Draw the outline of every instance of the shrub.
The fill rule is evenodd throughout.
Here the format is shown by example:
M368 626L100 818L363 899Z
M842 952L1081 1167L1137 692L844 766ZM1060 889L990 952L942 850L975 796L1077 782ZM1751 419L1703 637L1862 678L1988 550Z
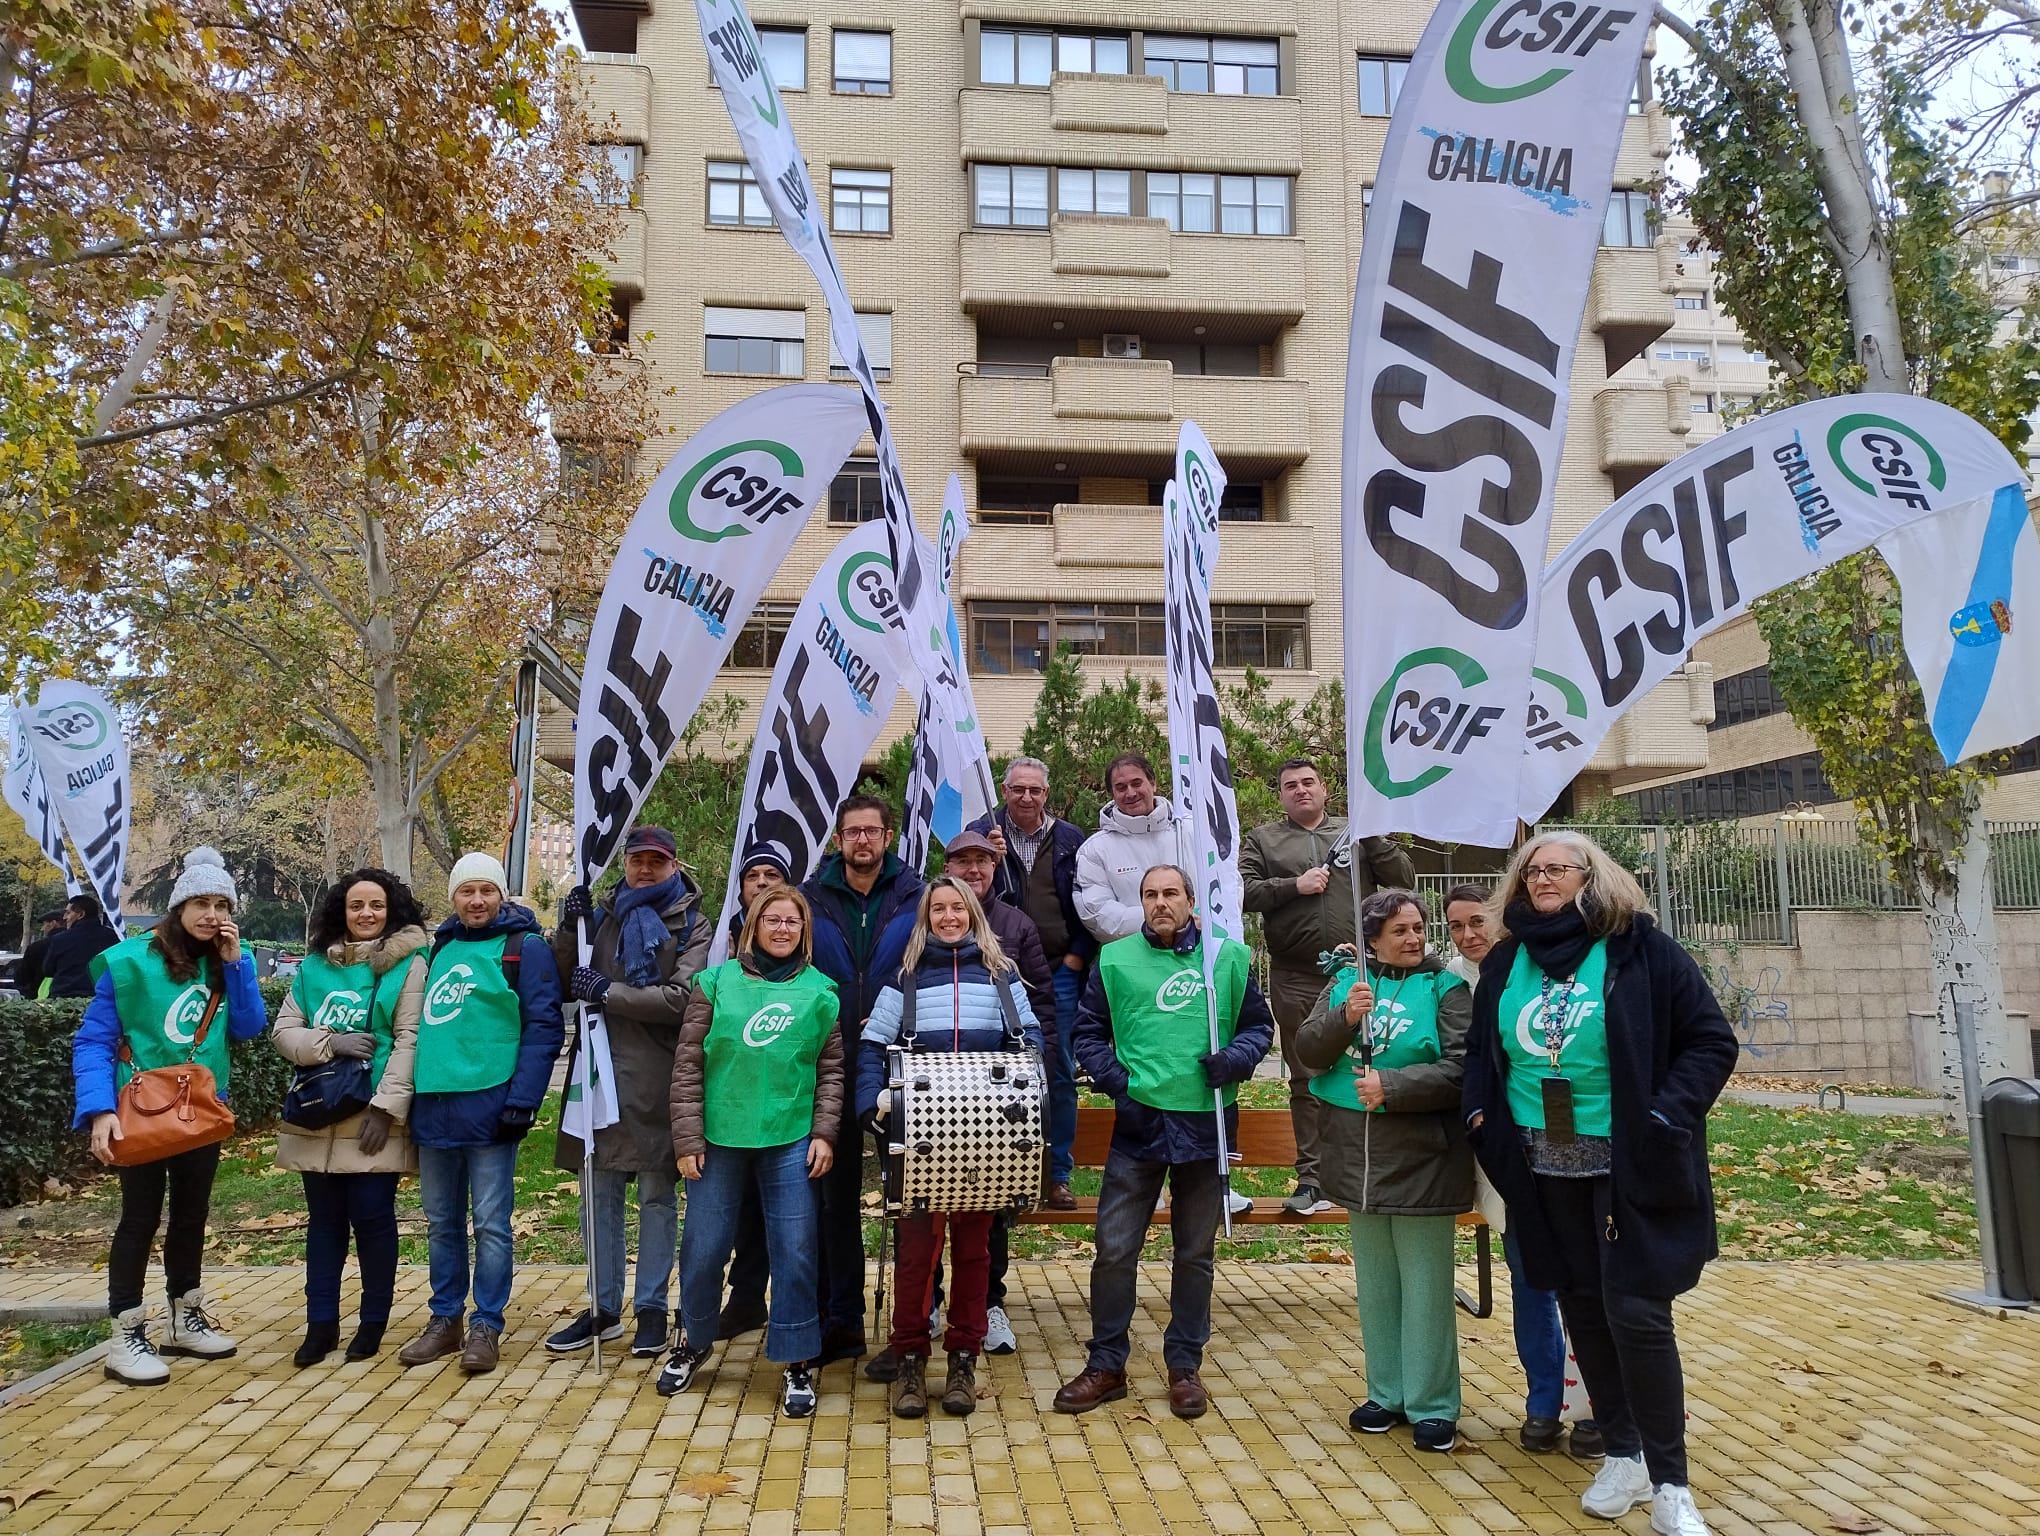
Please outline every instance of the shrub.
M93 1169L85 1134L70 1129L74 1100L71 1060L72 1042L87 1006L84 999L0 1000L0 1082L7 1084L8 1113L0 1118L0 1204L20 1202L40 1193L45 1179L80 1175ZM264 1036L231 1044L231 1098L238 1124L249 1129L265 1128L277 1120L294 1071ZM272 1018L289 983L269 980L261 983L265 1003Z

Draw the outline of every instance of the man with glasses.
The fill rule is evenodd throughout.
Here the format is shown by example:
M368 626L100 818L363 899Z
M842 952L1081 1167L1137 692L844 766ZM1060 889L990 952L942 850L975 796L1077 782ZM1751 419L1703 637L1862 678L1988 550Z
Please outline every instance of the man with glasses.
M889 848L895 831L892 807L874 795L852 794L838 809L834 851L802 888L814 914L813 964L837 984L846 1081L855 1081L861 1030L881 987L900 964L924 881ZM821 1181L823 1342L818 1365L865 1354L861 1197L864 1131L847 1115L838 1133L834 1165Z
M1054 1045L1051 1051L1049 1114L1049 1188L1044 1202L1050 1209L1071 1210L1077 1206L1070 1188L1077 1097L1071 1041L1086 971L1097 953L1097 942L1077 912L1076 895L1078 855L1086 836L1080 827L1049 812L1048 767L1036 757L1017 757L1004 775L1004 804L967 828L988 838L1001 859L993 887L994 896L1024 911L1038 930L1054 976Z

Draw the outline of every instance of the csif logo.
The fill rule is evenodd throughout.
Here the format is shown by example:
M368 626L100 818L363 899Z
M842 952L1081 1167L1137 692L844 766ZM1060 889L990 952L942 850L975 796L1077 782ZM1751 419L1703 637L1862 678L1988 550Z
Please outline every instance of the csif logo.
M1450 89L1465 102L1486 105L1507 104L1542 93L1571 76L1571 67L1552 66L1519 80L1497 82L1489 75L1522 75L1526 57L1532 67L1549 59L1584 59L1599 43L1620 39L1625 27L1637 21L1640 11L1567 0L1475 0L1454 30L1445 48L1444 72Z
M1826 442L1828 454L1841 474L1867 496L1891 500L1923 511L1932 509L1927 492L1945 490L1948 470L1940 453L1917 429L1890 417L1873 413L1856 413L1839 418L1829 429Z
M1507 712L1498 705L1474 705L1464 694L1488 682L1490 674L1473 658L1451 647L1430 647L1410 653L1399 661L1373 697L1363 747L1364 776L1377 792L1392 800L1421 792L1450 774L1454 764L1431 762L1406 778L1397 777L1393 767L1421 750L1457 758L1473 740L1487 736L1495 722ZM1403 684L1409 674L1422 674L1409 687Z
M766 525L776 515L799 512L805 504L798 489L786 482L804 474L801 458L790 446L766 439L753 439L720 447L701 459L680 478L669 501L668 517L676 531L690 540L707 544L744 535Z
M1404 1005L1391 1000L1380 1003L1369 1016L1367 1032L1371 1050L1376 1051L1400 1038L1413 1025L1414 1017ZM1358 1036L1348 1047L1347 1054L1357 1060L1363 1059Z
M744 1026L742 1037L745 1045L752 1048L760 1048L772 1045L793 1025L795 1017L792 1007L784 1002L773 1002L762 1007L751 1016Z
M1567 724L1568 720L1584 723L1588 720L1587 702L1583 690L1567 677L1543 668L1532 667L1533 689L1527 717L1526 736L1531 745L1541 750L1561 751L1585 745L1575 727ZM1538 684L1556 694L1556 705L1547 703Z
M339 989L327 994L321 1002L312 1019L312 1027L344 1032L354 1030L366 1024L368 1017L368 1007L360 992L349 989Z
M33 729L47 740L71 752L90 752L105 744L111 733L111 726L104 712L95 705L80 700L38 709Z
M887 557L874 551L854 556L845 562L839 575L838 596L844 612L850 622L875 633L883 634L888 627L897 627L903 620L895 590L893 567Z
M1540 997L1531 999L1520 1011L1515 1022L1516 1043L1525 1056L1532 1059L1548 1059L1549 1054L1543 1022L1544 1000ZM1601 1005L1591 997L1585 984L1576 982L1571 987L1565 1006L1561 1052L1570 1045L1584 1024Z
M208 990L203 983L195 982L178 993L166 1010L163 1020L163 1032L168 1039L179 1045L190 1045L194 1043L197 1029L203 1020L208 1000Z
M1204 994L1204 982L1199 970L1185 969L1176 972L1167 978L1158 989L1155 999L1156 1006L1165 1012L1177 1012L1200 1000Z
M425 1024L440 1025L454 1022L467 997L478 987L472 967L464 961L453 965L431 985L423 1002L422 1017Z

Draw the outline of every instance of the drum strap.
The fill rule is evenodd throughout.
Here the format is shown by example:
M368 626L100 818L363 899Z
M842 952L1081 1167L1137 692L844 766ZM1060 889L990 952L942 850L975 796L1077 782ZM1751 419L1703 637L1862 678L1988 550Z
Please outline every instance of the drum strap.
M1011 1049L1025 1049L1025 1036L1012 986L1011 973L1000 973L992 976ZM913 1052L916 1033L916 1012L918 988L912 978L903 976L901 989L902 1003L902 1018L897 1043L908 1052Z

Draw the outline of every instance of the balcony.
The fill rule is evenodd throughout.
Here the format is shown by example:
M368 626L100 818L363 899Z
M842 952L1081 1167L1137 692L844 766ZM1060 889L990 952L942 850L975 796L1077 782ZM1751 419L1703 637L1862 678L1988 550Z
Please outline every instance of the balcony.
M1300 100L1296 97L1222 96L1166 92L1158 76L1058 76L1049 90L973 86L960 92L962 158L967 162L1000 162L1295 175L1302 169Z
M1674 325L1674 310L1670 292L1664 281L1663 247L1668 243L1660 239L1658 246L1647 249L1603 247L1596 254L1591 283L1588 315L1591 325L1603 342L1607 372L1611 375L1628 362L1641 355Z
M644 294L647 236L646 216L641 209L621 209L617 230L608 250L604 254L602 266L614 296L639 300Z
M1681 379L1640 385L1614 384L1596 393L1594 403L1600 448L1600 469L1616 478L1621 491L1685 453L1692 424L1689 387Z
M1158 458L1173 457L1180 421L1193 418L1205 429L1231 474L1267 476L1306 461L1310 451L1310 394L1305 379L1176 375L1169 363L1065 357L1056 359L1045 376L999 377L964 375L958 379L962 451L966 456L1079 458L1091 473L1146 474Z
M960 553L956 588L960 598L1155 602L1161 597L1161 509L1143 505L1065 504L1054 507L1051 524L1026 526L978 522ZM1223 522L1220 527L1221 554L1213 588L1214 601L1289 604L1309 601L1317 590L1318 526L1306 522Z
M1103 329L1139 332L1146 317L1194 315L1206 324L1208 341L1260 341L1301 318L1307 307L1304 242L1291 238L1171 233L1162 220L1060 215L1045 237L1039 232L967 229L960 236L961 304L964 312L1026 330L1040 326L1043 312L1086 315Z
M651 88L651 71L643 65L582 60L576 66L581 98L588 115L596 143L648 143Z
M1642 113L1630 113L1624 120L1624 131L1612 178L1615 187L1640 186L1663 174L1664 166L1674 144L1671 121L1660 104L1649 102Z
M1585 771L1598 773L1655 775L1705 769L1710 764L1707 727L1714 717L1712 664L1688 660L1683 669L1651 689L1615 723L1596 750Z
M1018 23L1035 26L1092 25L1100 23L1099 5L1078 0L963 0L957 9L962 18L994 25ZM1214 12L1208 0L1145 0L1139 8L1139 24L1154 32L1191 33L1214 30ZM1261 35L1296 34L1300 9L1296 0L1268 0L1235 16L1251 18L1251 25L1238 21L1222 30ZM1413 10L1415 27L1420 30L1429 8L1412 5L1412 0L1400 0L1397 8Z

